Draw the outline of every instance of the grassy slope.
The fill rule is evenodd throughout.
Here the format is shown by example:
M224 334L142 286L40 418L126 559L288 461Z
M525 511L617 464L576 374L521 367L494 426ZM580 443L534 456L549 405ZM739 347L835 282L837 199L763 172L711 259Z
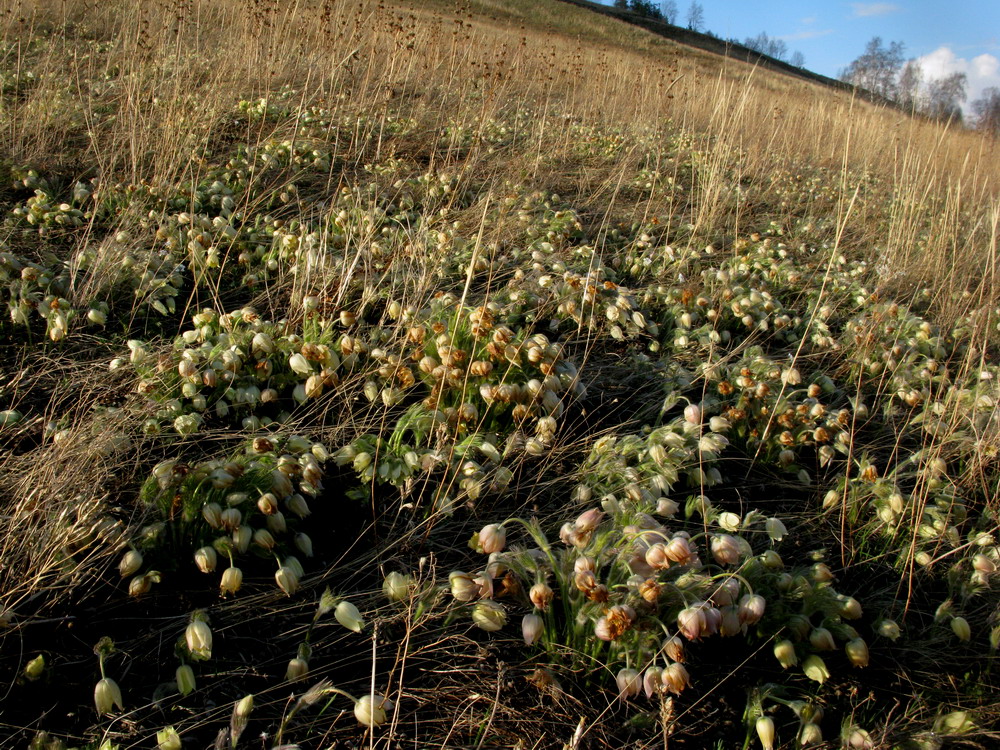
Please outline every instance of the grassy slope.
M5 301L0 405L25 417L2 431L4 668L12 681L3 719L12 738L48 729L72 746L109 737L127 746L149 746L154 730L170 724L203 745L228 723L234 699L258 695L251 731L274 737L290 711L284 665L310 639L310 674L361 694L372 680L400 706L385 737L437 746L529 738L546 747L568 741L581 718L595 744L656 743L671 731L690 748L741 740L745 704L774 716L786 744L798 729L791 698L825 705L828 739L855 720L886 746L930 729L985 741L997 706L989 674L996 599L983 584L996 561L996 415L995 370L997 145L790 78L705 54L561 3L428 1L403 5L216 3L169 9L147 4L43 5L4 26L2 112ZM520 648L513 632L529 606L511 579L495 590L513 622L492 637L469 627L469 613L447 594L449 569L484 565L463 543L482 524L536 514L548 534L608 494L620 503L591 543L613 595L674 627L682 601L714 594L698 576L680 582L649 612L628 587L624 555L671 471L675 498L694 512L690 520L658 520L696 535L756 508L787 523L786 578L749 560L708 570L739 570L768 601L768 617L744 636L688 644L693 687L673 698L620 705L609 677L629 660L649 659L641 626L612 648L589 635L600 610L563 577L559 597L584 611L585 626L557 618L544 650ZM281 557L296 553L295 532L313 537L303 591L288 599L277 590L269 554L235 553L246 579L239 596L219 601L218 575L202 576L189 561L194 548L228 537L200 518L205 501L226 501L226 481L255 497L268 488L279 453L301 467L289 473L314 511L306 521L285 501L291 536L273 527ZM861 680L842 654L825 654L834 676L823 688L772 661L772 638L794 637L801 660L814 649L789 626L802 611L833 631L841 650L854 626L872 645L872 666ZM217 639L212 661L195 663L200 689L182 700L171 683L185 647L173 645L197 608L208 610ZM301 705L284 738L311 747L362 735L338 702L324 709ZM98 669L90 648L105 634L117 641L107 667L125 689L125 719L97 719L89 704ZM312 616L324 586L359 603L370 624L362 637ZM729 449L702 445L682 410L687 399L732 422ZM493 368L453 382L430 366L450 357L434 326ZM522 353L490 352L471 332L487 313L509 327ZM380 597L381 576L394 569L419 576L420 590L405 607ZM497 406L498 387L535 380L559 399ZM403 410L422 402L440 408L441 419L407 428ZM114 566L129 545L144 551L143 565L120 581ZM810 556L822 545L839 580L824 586ZM293 432L342 451L335 460L285 439ZM879 615L899 618L907 637L895 643L880 634ZM862 600L864 618L848 623L838 591ZM761 525L740 531L758 555L771 545ZM971 643L956 641L948 624L961 614L973 625ZM313 382L289 366L294 352L308 353ZM22 676L29 658L46 657L38 682ZM320 456L326 489L315 488L309 455ZM250 502L244 526L272 528ZM496 444L499 457L470 448L469 439ZM194 363L198 387L183 391L188 362ZM275 390L264 404L246 388ZM531 541L512 524L512 545ZM703 492L717 508L695 511ZM261 431L254 417L284 422ZM218 319L249 304L256 312Z

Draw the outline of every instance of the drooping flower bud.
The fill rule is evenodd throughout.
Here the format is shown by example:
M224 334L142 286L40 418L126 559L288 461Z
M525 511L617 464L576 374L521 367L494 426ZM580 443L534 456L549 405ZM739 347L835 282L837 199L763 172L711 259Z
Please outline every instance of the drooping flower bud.
M472 620L478 627L488 632L494 632L500 630L506 623L506 615L501 605L491 600L487 599L479 602L475 605L472 611Z
M535 614L525 614L522 620L522 634L526 645L531 646L539 639L544 631L544 622L542 618Z
M262 493L257 502L258 509L267 516L270 516L278 512L278 501L276 496L272 492Z
M539 582L532 586L529 592L529 597L534 606L544 613L554 598L554 592L545 582Z
M479 544L483 552L487 554L492 554L496 552L500 552L504 549L506 541L506 532L504 528L497 524L487 524L479 533Z
M787 533L787 529L783 523L779 518L774 517L766 519L765 528L768 535L773 541L781 541Z
M297 657L290 660L286 669L285 679L290 682L296 681L304 678L308 673L308 662L304 659Z
M720 610L709 603L704 603L701 605L704 615L705 625L702 631L702 635L709 636L719 633L722 625L723 614Z
M640 694L642 687L640 676L637 670L630 668L622 668L616 676L616 683L618 688L620 700L627 700Z
M730 565L738 563L740 558L740 546L735 537L727 534L713 536L711 542L711 551L714 558L719 565Z
M277 498L286 498L293 494L293 486L290 479L279 469L276 469L271 472L271 490Z
M803 673L810 679L822 684L829 678L830 674L822 658L817 655L813 654L807 657L803 663Z
M289 511L299 518L303 519L311 515L311 510L305 498L300 494L295 493L286 502L286 506Z
M213 502L205 504L202 508L202 514L205 521L214 529L218 529L222 524L221 518L222 510L220 504Z
M198 549L193 556L197 567L203 573L209 573L215 570L217 563L217 554L215 549L209 545Z
M894 620L887 618L883 618L877 623L876 628L878 634L893 641L897 640L901 635L901 630L899 626Z
M670 561L666 554L666 545L659 542L651 545L645 552L644 558L647 565L656 570L665 569L670 566Z
M665 552L666 556L670 561L680 565L684 565L690 563L694 558L694 551L686 538L679 536L674 536L666 545Z
M856 726L852 728L848 737L847 746L851 750L872 750L875 746L868 731L860 727Z
M253 542L265 550L269 550L273 548L275 544L275 539L269 531L265 529L258 529L253 532Z
M26 678L30 681L35 681L43 674L45 667L45 660L44 655L40 654L29 661L25 667L23 673Z
M341 600L337 605L334 614L336 619L343 627L354 632L359 632L364 628L365 624L364 620L360 612L354 604L346 600Z
M304 555L308 558L313 557L314 552L311 538L306 534L301 532L295 535L293 542L296 548Z
M662 668L654 665L647 668L643 674L642 687L644 693L648 699L663 689L662 680Z
M246 722L254 706L254 698L252 694L248 694L241 699L235 704L233 714L234 719L241 722Z
M728 511L719 514L717 522L721 528L727 531L734 532L738 531L742 522L742 520L738 514Z
M720 416L712 416L709 421L709 427L712 432L723 433L727 432L731 427L731 423L727 418Z
M860 603L854 597L842 597L840 601L840 614L846 619L859 619L862 615L862 608Z
M386 575L383 584L383 594L391 601L402 601L408 598L410 590L413 585L413 579L409 576L394 571Z
M813 580L819 583L824 583L834 580L834 576L829 567L824 563L816 563L812 569L812 574Z
M138 597L148 593L151 588L153 578L148 574L134 576L129 583L129 596Z
M293 596L297 591L299 587L299 575L295 570L287 565L282 565L277 571L275 575L275 579L278 586L288 597Z
M766 569L777 570L782 568L784 564L779 554L773 550L766 550L761 557L761 562Z
M700 639L702 634L706 632L706 622L704 609L699 606L690 606L680 611L677 616L677 621L678 629L685 638L692 641Z
M196 689L196 679L192 668L189 665L183 664L175 670L175 678L177 685L178 691L182 696L186 696Z
M737 601L741 587L740 581L735 577L729 577L719 582L717 588L711 594L709 598L712 604L718 607L722 607L735 604Z
M143 558L142 554L135 550L129 550L123 557L119 564L119 570L121 577L127 577L132 575L138 571L141 567L143 562Z
M818 724L811 722L807 722L802 725L799 735L799 743L801 747L807 747L822 743L822 732Z
M462 571L452 571L449 575L449 582L452 595L457 600L463 602L468 602L478 597L480 589L479 585L475 583L473 577Z
M354 714L359 723L367 727L378 727L387 721L387 712L393 710L393 703L386 698L378 694L363 695L354 705Z
M858 637L848 641L845 645L845 652L852 665L859 668L868 666L869 660L869 650L866 643L862 638Z
M775 738L775 726L772 718L765 716L760 716L755 723L755 729L760 740L763 750L773 750Z
M661 677L664 688L669 692L675 695L679 695L686 687L690 685L690 677L685 667L680 663L673 663L663 670Z
M794 645L790 640L785 639L777 642L773 648L774 655L784 669L797 665L798 661Z
M207 623L201 619L194 619L187 627L185 633L185 640L192 659L199 660L206 660L211 658L212 642L212 633Z
M272 515L267 515L266 520L268 529L274 534L284 534L287 530L287 524L283 513L279 511L275 511Z
M963 641L969 641L971 637L971 629L967 620L963 617L955 617L950 621L951 629L958 638Z
M174 727L167 727L157 732L157 750L182 750L182 740Z
M753 595L744 595L741 599L739 605L739 617L741 622L746 625L753 625L760 621L763 616L766 606L766 602L762 596L755 594Z
M670 660L680 663L684 662L686 658L683 641L677 636L672 636L663 643L663 650L665 654Z
M638 592L643 600L650 604L656 604L658 601L663 590L663 586L650 578L641 582L638 587Z
M233 543L238 552L242 554L248 550L253 537L252 530L247 526L240 526L233 531L232 536Z
M582 533L589 533L594 531L601 522L604 516L604 512L596 507L586 511L579 516L574 523L576 530Z
M241 569L232 565L226 569L223 573L220 584L220 590L222 595L235 594L240 588L242 584L243 576Z
M702 422L702 412L700 406L697 404L689 404L684 410L684 418L687 423L694 425L700 425Z
M819 627L812 630L809 636L809 640L812 647L818 651L831 651L836 649L836 644L831 632L827 628Z
M96 710L100 716L111 713L115 705L119 710L123 710L123 702L121 692L119 687L115 681L109 678L103 678L96 684L94 693Z
M291 370L302 377L307 377L313 373L312 365L310 363L300 352L290 355L288 363Z

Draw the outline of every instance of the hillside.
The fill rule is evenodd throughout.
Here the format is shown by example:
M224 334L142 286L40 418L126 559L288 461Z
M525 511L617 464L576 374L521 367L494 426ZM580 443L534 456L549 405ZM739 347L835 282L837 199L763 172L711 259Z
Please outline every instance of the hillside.
M332 747L988 747L996 742L1000 454L997 247L1000 225L997 142L921 120L800 78L686 46L570 3L527 0L316 2L67 2L22 3L4 18L0 63L0 551L0 663L8 685L0 710L0 745L37 748Z

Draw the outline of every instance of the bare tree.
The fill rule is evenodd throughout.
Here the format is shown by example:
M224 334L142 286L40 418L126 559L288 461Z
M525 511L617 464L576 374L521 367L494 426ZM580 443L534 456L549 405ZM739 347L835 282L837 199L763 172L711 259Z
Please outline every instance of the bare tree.
M922 98L923 74L921 66L916 59L909 59L903 67L897 83L897 101L912 113L919 111L922 107Z
M678 17L678 8L676 2L673 0L663 0L660 4L660 10L663 18L667 23L676 24Z
M974 116L976 128L1000 137L1000 90L996 87L988 87L982 92L982 96L971 103L970 108Z
M693 0L688 9L687 14L687 25L689 29L696 31L702 31L704 27L704 10L701 4Z
M800 68L805 68L805 59L804 55L801 51L797 50L792 53L792 54L789 60L789 63L794 66Z
M967 78L965 73L955 73L944 78L935 80L929 83L927 89L927 96L928 100L926 112L929 116L937 119L962 121L961 103L966 99Z
M897 92L897 80L903 60L904 45L900 42L893 42L884 48L881 37L876 36L869 41L863 54L856 59L841 73L840 79L888 99L895 99Z
M768 56L778 59L784 59L787 54L787 44L782 40L775 38L769 37L766 32L762 32L755 37L749 37L743 41L744 46Z

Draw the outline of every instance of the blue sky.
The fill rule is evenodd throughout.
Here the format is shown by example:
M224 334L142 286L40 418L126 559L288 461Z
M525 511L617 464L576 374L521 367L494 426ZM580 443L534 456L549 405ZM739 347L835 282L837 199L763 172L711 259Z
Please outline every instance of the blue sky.
M900 41L905 44L905 56L919 58L926 78L939 78L955 72L965 72L969 79L969 100L975 99L986 86L1000 86L1000 0L890 0L871 2L855 2L836 0L699 0L705 12L705 27L720 37L744 39L762 32L785 41L790 51L799 50L804 54L807 68L832 77L862 53L867 42L874 36L881 36L884 42ZM676 0L682 26L685 22L690 0Z

